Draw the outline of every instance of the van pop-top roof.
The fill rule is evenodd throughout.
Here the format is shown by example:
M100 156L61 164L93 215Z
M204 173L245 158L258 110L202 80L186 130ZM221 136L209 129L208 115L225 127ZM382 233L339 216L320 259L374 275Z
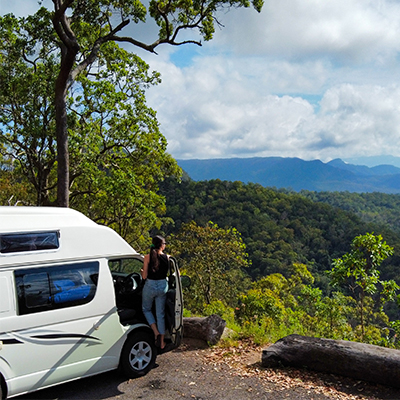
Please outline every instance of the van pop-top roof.
M67 208L45 207L31 207L8 206L0 208L0 268L7 265L26 264L40 262L81 259L128 255L134 255L138 254L129 244L110 228L97 224L78 211Z

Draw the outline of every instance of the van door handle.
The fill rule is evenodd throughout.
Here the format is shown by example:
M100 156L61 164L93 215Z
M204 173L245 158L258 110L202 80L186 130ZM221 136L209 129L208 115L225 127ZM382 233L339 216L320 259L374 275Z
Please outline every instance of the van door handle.
M96 321L93 325L93 327L96 331L97 330L99 329L101 324L100 321Z

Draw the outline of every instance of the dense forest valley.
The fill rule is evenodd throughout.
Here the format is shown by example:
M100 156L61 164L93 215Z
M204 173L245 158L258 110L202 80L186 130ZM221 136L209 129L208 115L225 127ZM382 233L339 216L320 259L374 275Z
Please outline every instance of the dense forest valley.
M377 294L371 292L368 323L372 329L369 340L366 334L357 337L357 296L352 295L349 285L338 290L332 286L327 271L332 269L332 262L351 250L352 241L357 236L369 233L382 236L382 240L393 248L393 254L379 266L381 280L393 280L400 284L400 226L399 222L400 196L380 193L360 194L344 192L292 192L263 187L258 184L214 180L198 182L185 178L180 184L170 180L163 183L161 192L166 198L166 214L164 231L167 236L179 235L180 228L192 220L199 226L206 226L210 221L223 229L236 229L244 242L249 261L243 276L243 283L247 275L252 281L236 291L249 290L246 294L239 294L239 307L232 303L237 321L244 303L249 307L250 296L259 305L263 302L264 311L246 317L264 330L267 319L275 318L275 311L282 317L282 309L285 308L285 317L277 322L280 327L294 318L301 328L299 333L367 341L371 343L387 345L392 339L400 318L398 307L394 301L387 301L383 312L382 303L375 302ZM333 309L335 300L340 316L335 329L331 323L327 333L327 319L323 324L323 309ZM299 275L298 265L303 265L312 276L308 281L303 279L305 273ZM285 304L283 297L292 299L292 305ZM286 286L286 294L276 288ZM265 297L267 287L268 293L270 304ZM290 319L286 314L288 307L291 313ZM278 276L281 283L275 284ZM297 278L293 276L295 270L298 274ZM181 258L185 265L184 253ZM316 308L320 301L321 309Z
M166 234L176 233L181 224L194 220L199 226L211 221L224 228L234 227L241 233L251 264L247 271L252 278L256 279L272 273L281 273L286 276L287 266L296 263L305 263L317 279L317 285L328 291L324 272L331 268L332 259L340 257L349 250L352 239L356 236L368 232L382 235L385 241L394 248L394 255L382 265L383 279L395 279L400 283L400 195L373 193L360 194L344 192L305 192L297 193L263 187L257 184L214 180L196 182L188 179L178 184L172 180L163 184L162 193L166 196L167 216L174 221L174 225L166 225Z

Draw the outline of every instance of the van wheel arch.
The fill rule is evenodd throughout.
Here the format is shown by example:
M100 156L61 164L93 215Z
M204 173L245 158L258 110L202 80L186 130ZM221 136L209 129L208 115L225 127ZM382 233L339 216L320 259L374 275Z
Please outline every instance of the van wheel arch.
M122 349L120 357L120 368L125 375L130 378L136 378L145 375L154 367L157 354L154 337L154 333L150 330L134 330L128 337Z

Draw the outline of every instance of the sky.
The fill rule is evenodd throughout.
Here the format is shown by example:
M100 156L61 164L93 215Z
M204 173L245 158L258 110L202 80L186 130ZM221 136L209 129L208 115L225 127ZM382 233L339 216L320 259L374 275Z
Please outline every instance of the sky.
M354 160L363 157L391 156L400 157L400 0L266 0L262 12L258 13L253 9L237 9L218 14L218 18L223 27L217 27L214 39L200 47L195 45L157 47L158 56L132 48L154 69L161 73L163 83L147 91L147 103L156 110L161 129L168 142L168 150L175 159L199 159L245 157L297 157L307 160L319 159L326 162L332 159ZM17 14L34 12L37 7L37 0L0 1L0 15L10 12ZM141 25L126 28L134 37L152 42L157 34L151 25Z

